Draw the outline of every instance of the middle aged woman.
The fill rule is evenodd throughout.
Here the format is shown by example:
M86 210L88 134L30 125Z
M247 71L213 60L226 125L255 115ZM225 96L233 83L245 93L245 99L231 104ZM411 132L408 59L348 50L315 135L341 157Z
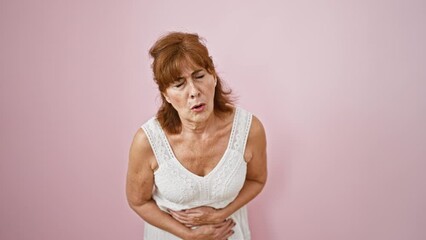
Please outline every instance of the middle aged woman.
M197 34L174 32L161 37L151 49L150 53L154 60L152 65L154 76L162 98L162 104L155 117L146 122L135 134L130 151L127 181L127 196L130 207L146 222L144 233L146 240L200 239L205 240L213 239L217 240L228 239L249 240L250 236L247 211L245 205L261 192L265 184L267 175L266 164L266 139L264 129L259 119L243 109L232 104L229 93L223 89L223 84L216 71L207 49Z

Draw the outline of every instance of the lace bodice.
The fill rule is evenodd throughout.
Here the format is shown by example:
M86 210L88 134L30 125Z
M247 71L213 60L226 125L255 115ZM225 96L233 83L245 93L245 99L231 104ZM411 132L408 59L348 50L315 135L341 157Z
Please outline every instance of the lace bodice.
M189 171L177 160L167 139L165 134L156 118L153 118L146 123L142 127L146 133L158 163L159 168L155 172L155 185L153 196L159 206L164 210L167 208L177 210L191 208L199 206L211 206L217 208L223 208L234 200L244 183L246 172L246 163L244 159L244 152L248 134L251 123L251 114L237 107L228 144L224 154L214 169L205 176L199 176Z

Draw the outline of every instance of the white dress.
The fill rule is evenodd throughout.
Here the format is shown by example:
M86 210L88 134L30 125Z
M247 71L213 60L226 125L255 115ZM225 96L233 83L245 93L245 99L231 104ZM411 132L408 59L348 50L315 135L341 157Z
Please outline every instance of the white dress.
M227 148L224 153L221 159L212 171L204 176L199 176L191 172L182 165L175 156L165 134L156 118L152 118L142 126L148 138L156 158L159 167L154 173L154 180L155 184L153 193L153 197L160 209L167 212L167 209L180 210L203 206L210 206L214 208L224 208L235 199L244 184L247 170L247 165L244 159L244 153L248 135L251 124L252 115L245 110L237 107ZM250 240L250 234L247 211L245 206L240 209L230 216L237 223L233 229L234 233L228 240ZM179 238L163 230L149 224L145 222L144 237L145 240L178 240Z

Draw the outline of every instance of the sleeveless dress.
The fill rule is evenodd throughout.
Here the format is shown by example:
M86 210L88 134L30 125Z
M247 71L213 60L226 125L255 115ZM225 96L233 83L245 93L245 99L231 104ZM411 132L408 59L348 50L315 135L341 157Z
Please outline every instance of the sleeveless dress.
M170 209L177 211L202 206L209 206L215 208L224 208L236 198L245 181L247 168L247 164L244 159L244 155L247 139L251 124L252 114L241 108L236 107L233 123L228 145L222 157L213 170L204 176L199 176L191 172L182 165L175 156L163 130L155 116L141 127L145 131L159 166L154 173L154 184L153 197L160 209L166 212ZM234 233L228 240L251 240L246 206L244 206L230 216L237 224L233 229ZM144 237L145 240L179 240L180 238L145 222Z

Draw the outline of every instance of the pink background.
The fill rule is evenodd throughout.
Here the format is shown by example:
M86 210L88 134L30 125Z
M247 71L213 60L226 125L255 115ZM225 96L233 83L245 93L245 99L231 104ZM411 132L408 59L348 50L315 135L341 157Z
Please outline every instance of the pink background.
M239 105L255 113L265 123L268 139L269 181L263 193L249 205L253 240L327 240L332 239L417 240L426 239L426 68L426 1L364 1L308 1L203 1L69 0L0 0L0 95L1 101L0 152L0 239L63 239L142 239L143 223L127 205L124 188L129 146L134 133L141 124L154 114L159 102L157 91L152 79L148 49L161 34L173 30L196 32L207 39L207 44L216 63L218 72L239 97Z

